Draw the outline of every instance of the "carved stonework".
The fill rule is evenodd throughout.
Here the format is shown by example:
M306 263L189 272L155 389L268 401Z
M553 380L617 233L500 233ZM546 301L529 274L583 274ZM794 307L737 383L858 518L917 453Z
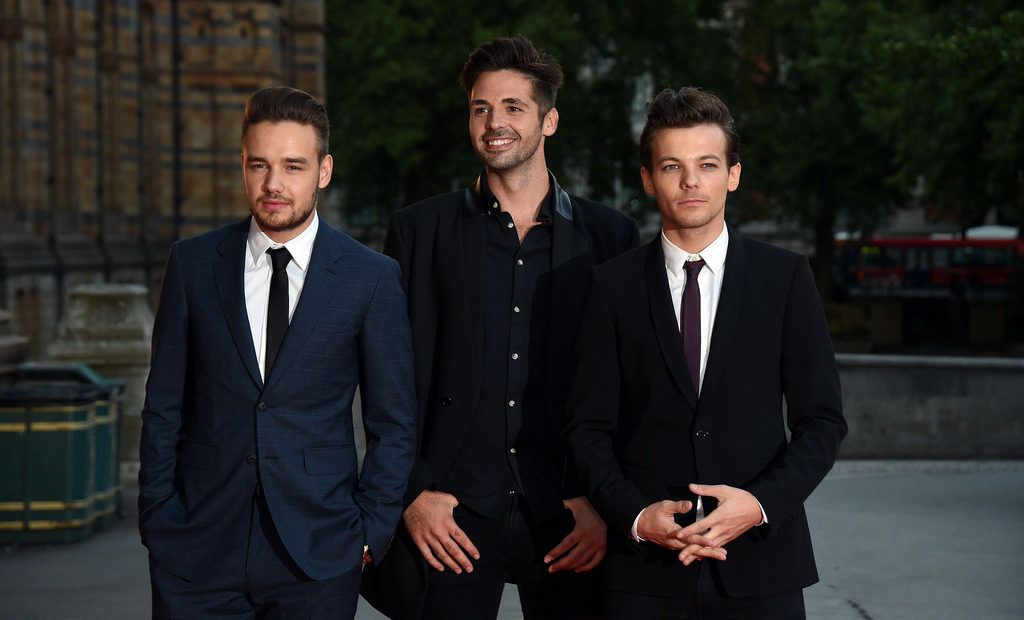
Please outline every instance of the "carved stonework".
M75 286L68 291L64 314L59 324L57 340L49 347L49 357L56 361L85 363L107 378L124 380L125 384L122 436L123 481L132 484L137 463L141 422L140 415L144 400L145 384L149 369L153 314L148 303L148 292L145 286L126 284L88 284Z

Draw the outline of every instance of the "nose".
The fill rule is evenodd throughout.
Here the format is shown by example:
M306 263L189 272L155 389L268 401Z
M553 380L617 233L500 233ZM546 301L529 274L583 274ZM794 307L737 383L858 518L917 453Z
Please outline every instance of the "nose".
M699 178L695 171L692 167L684 166L680 175L680 187L686 189L696 189L699 185Z
M500 129L507 125L507 118L497 109L493 109L488 113L487 120L487 128L490 130Z
M264 176L263 185L264 192L269 193L278 193L282 190L282 186L280 182L280 175L271 167Z

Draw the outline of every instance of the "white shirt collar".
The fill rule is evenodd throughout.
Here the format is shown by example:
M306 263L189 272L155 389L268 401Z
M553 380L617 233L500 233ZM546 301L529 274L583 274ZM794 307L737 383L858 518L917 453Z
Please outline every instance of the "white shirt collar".
M308 266L319 223L318 214L314 210L314 217L309 226L297 236L283 244L275 242L266 235L259 227L254 218L250 216L250 224L247 241L249 252L249 258L254 266L258 266L269 248L286 247L291 255L292 259L301 271L305 272Z
M728 246L728 227L723 225L722 231L718 237L697 254L705 261L705 267L715 274L723 272ZM677 276L682 274L684 265L693 255L677 247L667 238L662 229L661 240L666 266L671 273Z

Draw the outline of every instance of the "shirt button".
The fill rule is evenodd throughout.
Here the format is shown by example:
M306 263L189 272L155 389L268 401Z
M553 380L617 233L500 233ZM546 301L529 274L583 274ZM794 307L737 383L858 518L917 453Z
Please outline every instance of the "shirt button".
M516 403L516 401L514 400L509 400L508 403L509 407L514 407Z
M508 451L512 454L516 454L517 452L516 448L513 447Z
M513 310L515 313L519 313L520 312L520 308L517 306L513 306Z
M259 411L266 411L269 407L268 403L264 401L260 401L257 407Z
M507 224L507 228L512 229L510 228L514 228L514 222L510 222Z
M703 440L708 438L710 434L710 433L704 430L698 430L695 434L697 439L699 440Z
M512 353L511 357L512 357L513 360L517 360L519 357L518 353Z
M496 201L492 204L491 208L493 209L497 209L499 207L499 203Z
M252 465L256 463L257 459L255 455L250 455L245 459L246 463Z
M522 266L524 265L524 263L523 259L517 259L517 265Z

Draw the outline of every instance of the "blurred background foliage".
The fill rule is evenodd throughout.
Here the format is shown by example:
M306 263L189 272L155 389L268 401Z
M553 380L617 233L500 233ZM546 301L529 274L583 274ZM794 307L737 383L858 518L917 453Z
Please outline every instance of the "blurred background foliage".
M1022 226L1024 216L1024 7L1011 0L904 0L849 2L838 0L634 0L626 3L571 0L484 2L477 0L327 0L327 83L336 171L347 217L357 226L383 227L391 210L470 182L481 170L468 145L465 98L456 81L467 55L479 42L520 32L557 57L566 69L566 82L559 94L560 128L547 147L548 162L565 187L641 217L655 209L639 188L638 138L646 102L660 89L696 84L723 97L736 118L742 142L743 180L728 210L731 222L771 219L792 221L813 232L816 269L822 291L828 291L835 228L871 232L895 207L914 202L932 216L955 220L965 229L994 214L1001 223Z

